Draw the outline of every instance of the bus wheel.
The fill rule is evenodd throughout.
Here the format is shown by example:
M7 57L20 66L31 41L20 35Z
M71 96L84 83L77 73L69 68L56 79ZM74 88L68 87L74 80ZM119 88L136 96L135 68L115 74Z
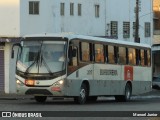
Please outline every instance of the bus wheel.
M74 101L79 104L84 104L86 101L88 94L88 90L85 84L82 84L80 91L79 96L78 96L74 98Z
M132 91L130 84L127 83L125 88L125 92L124 95L119 95L115 96L116 101L121 102L125 102L129 101L131 97Z
M36 101L37 102L42 103L46 101L47 97L48 96L36 96L34 97Z

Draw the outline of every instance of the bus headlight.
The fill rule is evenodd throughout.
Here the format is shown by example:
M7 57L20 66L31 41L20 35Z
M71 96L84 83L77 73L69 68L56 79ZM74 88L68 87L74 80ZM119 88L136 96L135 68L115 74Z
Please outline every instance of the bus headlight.
M64 81L63 80L59 80L61 81L58 81L60 85L62 85Z
M63 84L64 82L64 80L60 80L55 83L54 84L55 86L59 86Z
M16 82L18 85L23 86L24 84L22 81L18 80L16 80Z
M61 86L63 85L64 81L65 80L60 80L53 84L55 86L51 87L51 89L52 91L61 92Z

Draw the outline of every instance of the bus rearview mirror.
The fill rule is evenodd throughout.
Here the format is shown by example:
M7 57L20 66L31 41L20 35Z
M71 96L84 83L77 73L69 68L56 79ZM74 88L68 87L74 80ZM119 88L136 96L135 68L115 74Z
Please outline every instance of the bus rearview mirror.
M15 43L14 45L13 43L11 56L12 60L14 57L14 47L17 46L21 49L21 53L22 51L22 47L20 43Z

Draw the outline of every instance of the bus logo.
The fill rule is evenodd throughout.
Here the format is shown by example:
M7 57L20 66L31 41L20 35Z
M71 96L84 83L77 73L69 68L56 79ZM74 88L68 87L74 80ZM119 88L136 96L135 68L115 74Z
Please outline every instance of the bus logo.
M36 84L39 84L41 82L37 81L36 80Z

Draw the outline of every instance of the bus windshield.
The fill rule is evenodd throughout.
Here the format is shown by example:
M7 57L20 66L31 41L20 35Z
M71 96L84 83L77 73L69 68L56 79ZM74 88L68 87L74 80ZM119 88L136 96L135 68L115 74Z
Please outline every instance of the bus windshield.
M66 50L66 42L64 41L48 41L44 40L46 41L22 41L21 46L22 44L22 49L23 50L19 51L17 65L17 70L24 73L34 73L38 74L53 73L59 72L65 70L65 66Z

